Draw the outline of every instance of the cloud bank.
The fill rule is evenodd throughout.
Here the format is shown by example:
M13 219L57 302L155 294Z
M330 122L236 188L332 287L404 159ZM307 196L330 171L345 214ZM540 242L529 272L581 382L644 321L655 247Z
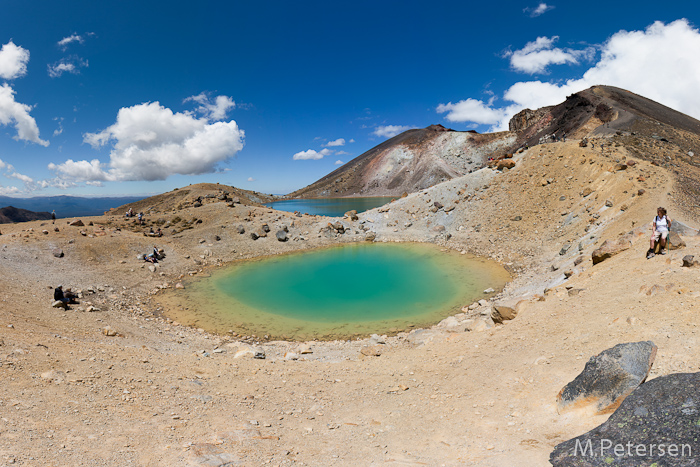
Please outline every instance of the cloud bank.
M619 31L609 38L600 48L600 59L579 78L560 82L526 81L515 83L502 96L505 106L494 106L495 100L484 101L470 98L455 103L439 104L435 110L439 113L447 113L445 118L452 122L470 122L491 125L491 131L507 130L510 117L522 109L529 108L534 109L563 102L567 96L595 85L612 85L634 92L696 118L700 117L700 63L697 59L700 54L700 32L684 18L668 24L655 22L643 31ZM539 45L531 47L531 53L550 50L553 42L540 41ZM534 59L521 67L536 67L538 61Z
M82 140L97 149L108 144L112 144L109 164L104 164L97 159L76 161L70 159L60 164L49 163L49 169L55 171L60 179L87 182L118 181L147 181L164 180L173 174L196 175L214 172L216 165L229 159L243 148L244 132L239 129L235 121L211 123L208 118L197 118L189 113L176 113L156 102L137 105L119 110L116 123L98 133L85 133Z

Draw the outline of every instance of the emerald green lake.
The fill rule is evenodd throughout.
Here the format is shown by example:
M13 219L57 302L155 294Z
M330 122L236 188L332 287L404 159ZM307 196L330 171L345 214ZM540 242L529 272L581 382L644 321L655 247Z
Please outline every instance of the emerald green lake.
M507 272L496 263L423 244L352 244L344 246L241 262L214 272L210 277L187 284L185 290L173 292L169 315L180 322L220 333L232 331L242 334L297 340L346 338L365 334L395 332L414 326L427 326L455 313L463 306L484 297L483 290L492 287L498 291L509 279Z
M280 211L293 212L297 211L308 214L335 217L342 217L346 211L355 210L359 213L381 206L390 202L394 198L388 197L358 197L356 198L328 198L306 199L293 199L276 201L264 205Z

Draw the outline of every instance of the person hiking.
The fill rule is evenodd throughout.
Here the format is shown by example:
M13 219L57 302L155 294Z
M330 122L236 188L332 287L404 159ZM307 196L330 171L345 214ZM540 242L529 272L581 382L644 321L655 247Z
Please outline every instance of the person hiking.
M55 210L52 210L51 216L52 222L52 224L55 224L56 217Z
M648 259L654 256L655 243L659 241L660 254L664 255L667 254L667 239L671 226L672 220L668 218L666 209L660 206L657 210L657 214L654 218L652 224L652 234L650 240L650 248L647 253L647 259Z

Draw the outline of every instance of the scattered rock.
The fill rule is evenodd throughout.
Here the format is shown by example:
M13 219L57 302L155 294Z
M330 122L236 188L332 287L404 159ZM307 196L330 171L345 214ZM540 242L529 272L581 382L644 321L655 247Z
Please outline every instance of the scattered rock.
M243 225L238 225L236 229L239 234L243 234L245 233L245 229Z
M608 207L612 207L613 205L613 201L609 199L605 201L605 206Z
M365 237L365 241L374 241L376 238L376 233L371 231L370 231L366 233Z
M510 306L499 304L494 304L491 313L491 317L495 323L502 323L503 321L510 320L514 319L517 315L517 306Z
M566 254L571 247L572 245L571 243L567 243L560 249L559 254L560 255L562 256Z
M580 436L558 444L550 455L550 463L555 467L606 467L613 465L622 467L657 466L676 467L694 465L696 453L700 452L700 439L698 435L698 414L700 387L700 373L679 373L656 378L643 384L625 399L617 410L603 424ZM581 454L584 447L589 455Z
M514 167L516 165L514 160L510 159L504 159L498 161L496 166L497 170L502 171L506 169L510 169Z
M256 232L252 232L251 231L250 236L253 240L256 240L260 237L259 236Z
M669 250L674 250L686 247L685 241L681 238L679 234L673 231L670 231L667 238L667 245Z
M590 187L586 187L581 193L581 196L584 197L586 197L590 195L593 191Z
M657 349L656 345L650 341L619 344L590 358L583 371L571 382L564 387L557 396L557 409L560 414L575 409L591 407L595 410L595 414L602 414L609 413L615 410L625 398L645 380L653 364Z
M700 262L694 260L694 255L687 255L682 258L683 263L681 267L695 267L700 265Z
M344 217L345 217L352 221L357 221L359 218L356 210L353 210L345 212Z
M64 257L64 253L62 249L54 249L52 252L53 256L57 258L61 258Z
M597 249L592 252L592 256L593 266L631 247L631 241L625 237L622 237L616 241L607 240Z
M102 329L102 334L106 335L104 336L112 337L117 336L117 332L110 326L106 326L106 327Z
M298 349L298 353L302 355L308 354L312 354L314 352L313 351L310 345L306 343L302 344L301 344Z
M77 219L72 221L68 224L71 226L84 226L85 224L79 219Z
M643 195L646 191L645 189L641 188L640 188L637 193L639 197L640 196Z
M280 230L276 232L276 236L277 240L281 242L286 242L288 239L287 234L288 233L283 230Z
M361 348L360 353L365 356L374 356L376 357L381 356L382 352L382 346L378 345L373 345L375 346L365 346Z

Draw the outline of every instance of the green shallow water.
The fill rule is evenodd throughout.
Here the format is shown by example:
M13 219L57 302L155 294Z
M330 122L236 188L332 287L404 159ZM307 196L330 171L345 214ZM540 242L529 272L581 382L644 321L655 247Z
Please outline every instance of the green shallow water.
M499 290L509 278L507 272L496 263L423 244L353 244L343 246L235 263L227 268L215 271L210 277L187 284L186 289L170 293L169 315L180 322L220 333L232 330L241 334L300 340L345 338L373 333L396 332L410 327L431 325L458 311L460 307L484 296L483 290L490 287Z

